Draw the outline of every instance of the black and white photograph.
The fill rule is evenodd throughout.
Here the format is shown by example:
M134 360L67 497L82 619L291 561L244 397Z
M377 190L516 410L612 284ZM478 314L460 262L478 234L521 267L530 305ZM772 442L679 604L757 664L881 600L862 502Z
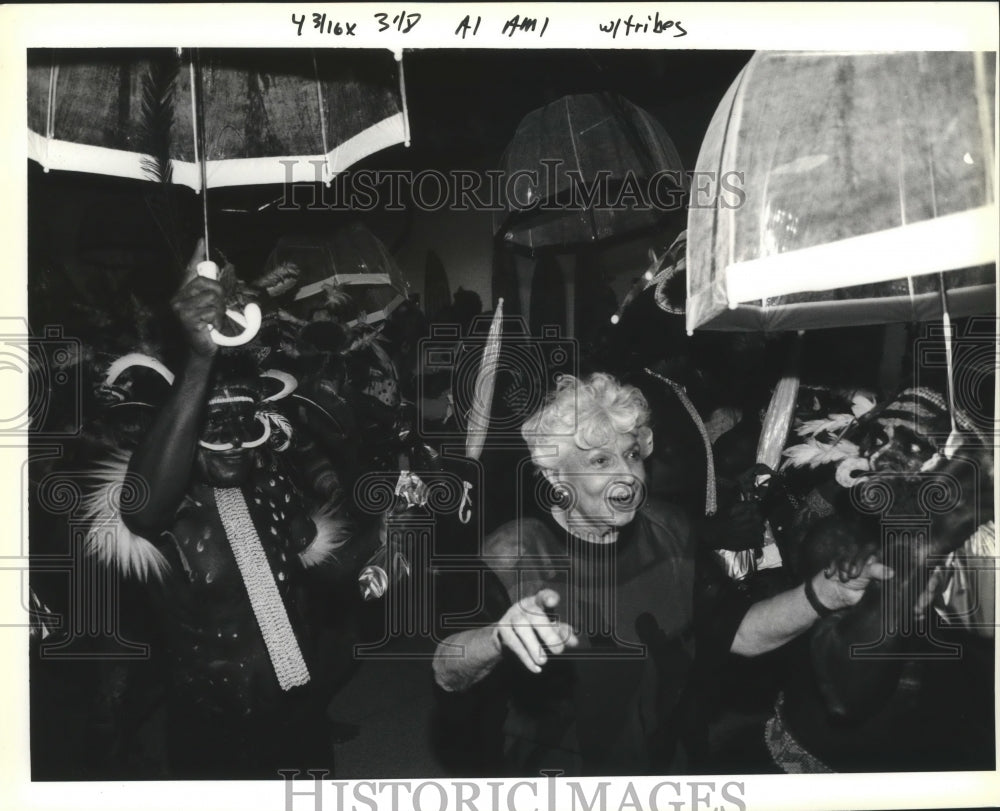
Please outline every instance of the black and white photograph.
M10 206L0 348L4 545L0 553L0 632L8 670L0 801L8 808L477 809L985 808L996 802L996 594L998 6L954 4L290 4L6 6L1 71Z

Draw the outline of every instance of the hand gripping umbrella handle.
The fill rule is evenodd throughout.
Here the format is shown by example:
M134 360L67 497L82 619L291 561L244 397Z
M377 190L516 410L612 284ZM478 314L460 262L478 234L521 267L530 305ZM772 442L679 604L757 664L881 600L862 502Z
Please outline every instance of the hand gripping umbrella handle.
M243 332L234 336L227 336L209 326L213 341L220 346L240 346L252 340L259 330L262 322L262 316L259 306L255 303L249 303L242 314L233 310L226 310L226 316L243 328ZM197 275L217 281L219 268L215 262L207 260L199 263L197 267Z

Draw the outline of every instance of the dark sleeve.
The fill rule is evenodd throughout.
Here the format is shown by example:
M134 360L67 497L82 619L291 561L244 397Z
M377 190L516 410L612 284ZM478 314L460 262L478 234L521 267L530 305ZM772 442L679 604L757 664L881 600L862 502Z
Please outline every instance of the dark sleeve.
M509 672L504 660L496 669L478 683L463 691L445 691L434 682L435 704L432 725L432 736L436 753L452 775L473 776L496 773L502 760L503 741L502 730L509 690ZM503 616L510 604L508 595L497 575L484 562L481 571L455 571L434 573L440 607L436 624L439 641L459 631L493 622Z
M695 655L692 683L693 712L698 720L694 729L699 731L688 741L696 758L707 757L707 725L723 704L723 686L727 679L727 671L734 663L729 658L729 650L741 622L749 606L749 602L732 581L726 575L712 550L700 546L694 550L694 609Z
M921 554L920 543L905 539L888 544L883 559L891 565L896 574L890 581L871 583L860 601L851 608L836 612L817 623L810 638L810 652L819 690L830 712L844 719L864 718L876 711L896 690L907 650L923 637L933 621L933 610L929 606L919 619L915 613L915 605L926 585L929 574Z
M714 552L699 546L695 551L695 585L694 596L695 628L700 666L710 671L721 666L729 652L738 629L750 606L750 599L725 573Z
M844 719L859 719L870 715L879 709L896 689L902 666L902 649L907 641L884 622L886 592L893 587L883 588L882 584L873 584L854 608L837 612L817 623L810 638L810 653L818 687L827 708L834 715ZM857 655L851 651L856 645L867 648L866 655Z
M881 553L882 560L893 568L896 576L885 582L872 582L857 605L825 617L814 626L810 639L810 651L819 689L830 712L843 718L856 718L870 715L894 692L901 672L901 663L905 650L918 634L905 632L908 626L916 626L915 605L927 582L926 542L903 535L879 548L879 541L869 539L869 546L859 545L861 558L872 548ZM839 516L832 516L817 523L806 540L836 562L838 550L846 546L845 536L849 539L864 538L864 527ZM930 618L925 616L921 621L926 624Z

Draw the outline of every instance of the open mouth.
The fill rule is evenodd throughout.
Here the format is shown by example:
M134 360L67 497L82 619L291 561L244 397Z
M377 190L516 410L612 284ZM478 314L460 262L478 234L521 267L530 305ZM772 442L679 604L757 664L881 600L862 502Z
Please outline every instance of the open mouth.
M641 498L640 489L638 485L621 482L615 482L609 488L607 494L607 501L615 512L633 512L638 506Z

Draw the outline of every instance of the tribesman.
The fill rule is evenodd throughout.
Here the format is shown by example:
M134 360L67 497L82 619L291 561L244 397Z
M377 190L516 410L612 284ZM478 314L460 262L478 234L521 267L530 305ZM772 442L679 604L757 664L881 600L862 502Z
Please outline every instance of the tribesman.
M92 522L87 550L125 576L142 580L161 623L168 650L167 751L172 777L249 778L275 777L280 768L329 768L331 740L324 710L330 683L317 656L328 662L307 606L330 591L331 573L348 565L350 533L345 520L311 507L281 453L288 447L292 428L278 410L278 402L295 388L295 378L274 370L261 375L250 352L219 350L211 332L221 329L226 310L220 282L197 275L195 260L172 304L187 345L187 356L177 377L157 363L130 357L160 369L171 384L169 395L132 453L122 451L100 468L100 482L88 499Z

